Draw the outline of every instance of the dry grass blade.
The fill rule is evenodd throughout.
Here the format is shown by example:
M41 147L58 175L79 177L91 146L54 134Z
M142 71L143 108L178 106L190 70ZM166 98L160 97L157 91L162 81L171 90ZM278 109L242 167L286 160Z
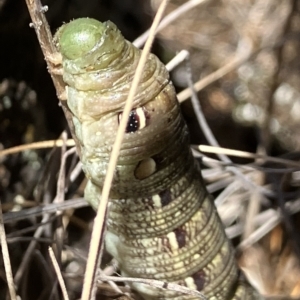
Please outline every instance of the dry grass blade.
M203 300L207 300L207 298L200 292L196 290L193 290L184 286L176 284L157 280L141 278L123 277L119 277L103 275L100 275L100 279L104 281L108 281L123 282L136 282L145 283L151 286L157 287L179 292L183 294L189 295L193 296L198 297Z
M181 63L186 60L189 56L189 52L186 50L181 50L171 61L170 60L166 66L166 67L169 72L179 65Z
M11 266L9 253L7 244L6 237L3 220L2 210L1 203L0 204L0 236L2 253L5 270L7 283L8 283L9 292L11 300L17 300L17 297L15 289L12 271Z
M60 102L73 138L76 142L75 145L79 144L78 140L76 136L74 126L72 120L72 115L68 108L65 100L63 96L65 93L65 85L61 75L55 74L55 72L51 72L51 70L55 70L56 66L52 61L56 56L56 60L59 62L60 53L58 54L54 44L52 35L46 18L44 14L49 8L46 6L42 6L40 0L25 0L29 11L32 22L31 26L35 29L39 43L46 61L48 69L57 93L57 97L62 101ZM80 155L80 150L78 147L77 151Z
M62 147L64 143L67 147L75 146L75 143L73 139L69 139L64 142L63 140L59 139L57 140L51 140L39 142L12 147L4 150L0 150L0 157L10 155L24 151L29 150L40 149L58 147Z
M56 54L56 50L54 45L52 41L52 35L47 21L44 14L48 10L48 6L43 6L39 0L25 0L33 23L30 26L34 28L36 32L40 45L47 63L48 68L50 71L53 67L53 65L48 58ZM51 73L50 74L54 84L57 91L58 96L64 93L64 87L65 86L61 77L61 76Z
M219 147L206 145L199 145L198 147L199 151L204 153L225 154L231 156L233 156L252 159L262 159L266 161L283 164L284 165L291 166L296 168L300 168L300 163L295 162L290 160L263 155L237 150Z
M253 232L245 239L241 242L237 248L240 250L247 248L252 245L258 241L268 233L280 223L280 217L279 217L275 215L275 216L267 220L263 225Z
M243 241L249 237L255 230L254 221L255 216L258 214L261 208L261 201L260 197L261 195L255 190L252 195L251 195L249 200L249 204L247 208L247 212L245 217L245 221L244 230L242 238ZM261 177L261 184L263 181L263 175L264 174L260 173Z
M57 183L57 190L56 197L54 201L54 203L63 203L65 200L65 175L66 161L69 155L73 154L76 150L75 147L70 149L66 152L66 144L65 144L67 137L67 133L63 132L62 136L64 143L61 150L61 162ZM55 233L56 249L56 253L59 263L61 263L61 255L63 247L64 235L64 228L62 220L62 213L60 212L56 212L57 222L57 227Z
M46 225L39 227L35 232L33 238L28 247L26 250L25 254L23 255L22 262L21 262L17 271L14 278L16 284L17 286L20 282L22 277L30 261L30 259L37 244L38 239L40 238L44 231ZM50 215L49 214L45 214L42 219L41 222L47 224L48 220L50 219Z
M168 1L169 0L163 0L155 17L149 33L149 37L143 50L137 68L124 109L123 114L118 130L116 138L111 155L105 180L101 197L101 200L99 204L96 218L95 218L87 264L82 295L82 300L89 300L92 295L93 285L98 264L101 259L101 251L100 251L102 236L104 232L104 227L105 217L107 210L107 206L110 189L121 145L130 111L132 107L133 99L137 89L143 70L145 64L152 45L158 25L161 19Z
M156 33L158 32L167 26L172 22L188 11L199 5L209 1L210 0L190 0L185 3L166 16L161 22L157 28ZM133 42L133 43L136 47L140 47L145 43L147 39L150 35L150 30L148 30L142 35Z
M245 39L241 41L235 57L222 67L205 77L194 83L193 88L198 92L205 88L205 87L221 78L230 72L235 70L241 65L247 61L253 54L253 48L252 43L249 39ZM192 96L192 91L190 87L189 87L178 94L178 98L179 102L183 102Z
M60 270L59 265L56 259L52 248L50 246L49 248L49 254L54 268L62 291L63 297L64 300L69 300L69 298L66 287L64 282L63 277Z
M14 212L8 212L4 214L3 218L4 224L17 221L39 216L46 213L48 214L66 210L80 208L88 206L88 203L82 198L80 199L73 199L60 203L52 203L45 206L36 207Z

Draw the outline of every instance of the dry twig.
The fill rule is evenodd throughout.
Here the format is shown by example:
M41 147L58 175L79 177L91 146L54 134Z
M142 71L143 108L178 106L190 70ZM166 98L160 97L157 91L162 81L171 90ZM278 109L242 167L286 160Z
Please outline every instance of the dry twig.
M183 14L201 4L205 3L209 0L190 0L185 3L163 18L158 27L157 28L155 33L157 33L161 30L169 25L169 24L178 19L179 16L183 15ZM139 37L133 42L134 45L139 48L140 47L144 44L150 35L150 30L152 29L148 30Z
M0 202L0 236L2 253L5 270L7 283L8 283L8 287L11 300L17 300L17 295L15 289L14 283L12 270L11 267L10 258L7 244L5 231L2 213L2 208Z
M54 268L62 291L64 300L69 300L69 298L66 287L64 282L63 277L61 273L60 268L55 256L52 248L50 246L49 249L49 254Z

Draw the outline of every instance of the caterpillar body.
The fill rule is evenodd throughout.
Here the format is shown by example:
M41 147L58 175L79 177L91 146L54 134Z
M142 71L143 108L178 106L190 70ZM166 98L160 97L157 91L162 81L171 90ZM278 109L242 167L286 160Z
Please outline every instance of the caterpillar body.
M199 168L193 157L189 148L189 135L184 121L181 115L175 92L167 71L157 57L151 54L148 59L134 101L134 107L130 115L112 186L106 237L105 241L107 250L119 263L123 276L155 279L179 284L201 292L210 300L248 300L261 299L255 290L239 278L239 272L234 259L233 250L226 237L212 200L205 188ZM66 84L67 104L72 113L76 134L80 144L82 165L88 181L84 197L96 208L99 202L110 153L125 103L141 52L129 42L125 40L114 24L110 22L101 23L93 19L77 19L61 27L56 34L57 47L63 58L63 78ZM200 298L164 289L157 288L141 283L131 283L132 287L145 299L175 299L189 300Z

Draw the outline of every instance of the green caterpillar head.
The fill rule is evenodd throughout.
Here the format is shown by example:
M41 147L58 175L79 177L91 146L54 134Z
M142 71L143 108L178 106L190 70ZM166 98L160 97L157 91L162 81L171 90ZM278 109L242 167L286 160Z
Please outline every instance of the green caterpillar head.
M69 23L62 26L59 30L57 34L58 40L58 47L63 56L68 59L73 60L81 57L92 50L99 42L105 30L106 26L102 23L94 19L86 18L80 18L75 20L74 20Z
M86 18L80 18L61 26L55 35L54 40L58 51L62 54L64 70L73 74L79 74L91 70L97 70L104 69L109 66L110 63L118 58L126 42L124 38L121 34L116 25L109 21L102 23L94 19Z

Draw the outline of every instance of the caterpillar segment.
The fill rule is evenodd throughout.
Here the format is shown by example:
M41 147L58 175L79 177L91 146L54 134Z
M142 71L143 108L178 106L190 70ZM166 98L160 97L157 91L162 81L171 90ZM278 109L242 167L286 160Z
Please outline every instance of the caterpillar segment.
M181 114L175 91L165 67L154 54L150 54L141 79L128 122L110 194L109 213L105 243L108 251L118 262L123 276L154 279L181 285L201 292L210 300L248 300L261 299L254 289L241 279L234 257L234 252L225 234L211 197L207 192L198 166L193 157L189 148L189 134ZM84 18L75 20L62 26L58 31L55 38L57 47L63 58L63 78L66 84L67 102L72 115L76 133L80 144L83 169L88 179L85 197L95 209L98 205L111 150L122 115L122 111L140 57L141 51L125 40L115 25L111 22L101 23L93 19ZM141 283L131 283L132 287L145 299L197 300L199 297L154 287Z

